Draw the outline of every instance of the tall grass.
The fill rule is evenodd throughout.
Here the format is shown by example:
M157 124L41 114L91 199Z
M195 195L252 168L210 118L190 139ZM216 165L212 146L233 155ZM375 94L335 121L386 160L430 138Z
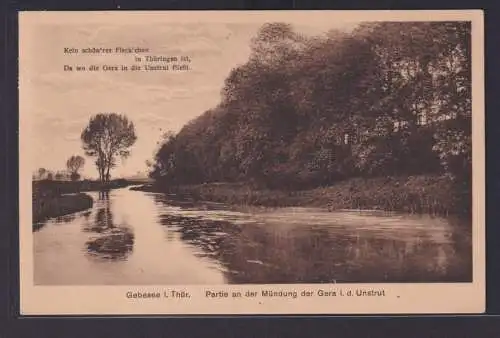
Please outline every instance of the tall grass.
M87 194L79 193L81 194L69 195L37 195L32 199L33 223L37 223L47 219L62 216L76 212L85 210L93 206L93 199Z
M331 209L375 209L393 211L401 211L413 213L445 214L458 212L453 184L451 180L445 177L435 176L413 176L409 177L394 177L363 179L351 179L326 188L318 188L311 191L299 192L303 199L313 204L327 205Z
M255 189L245 183L215 183L196 185L168 186L152 186L141 188L145 190L174 193L178 196L198 200L202 200L241 205L251 205L271 207L296 206L324 207L330 210L347 209L374 209L415 213L443 214L469 212L462 202L463 196L459 196L452 181L448 178L443 176L412 176L410 177L398 177L356 178L340 182L331 186L317 188L309 190L289 191L264 189Z

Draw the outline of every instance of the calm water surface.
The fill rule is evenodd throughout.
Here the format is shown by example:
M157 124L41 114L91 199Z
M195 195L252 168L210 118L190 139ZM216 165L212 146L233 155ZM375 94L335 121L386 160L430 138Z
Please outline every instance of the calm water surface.
M253 283L378 282L423 282L470 281L472 272L470 223L455 219L369 211L348 211L328 212L320 209L300 208L287 208L271 209L259 208L237 209L218 204L176 200L174 196L133 191L123 188L104 193L89 193L94 199L94 207L89 210L48 221L34 233L34 276L36 284L68 285L199 284Z

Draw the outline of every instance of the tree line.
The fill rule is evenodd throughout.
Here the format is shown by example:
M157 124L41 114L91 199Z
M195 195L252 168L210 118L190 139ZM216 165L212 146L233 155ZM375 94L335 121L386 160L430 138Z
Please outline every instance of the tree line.
M134 144L137 139L134 125L124 114L110 113L100 113L91 117L88 124L83 130L81 134L82 147L86 156L95 158L95 164L99 177L100 183L109 183L111 176L111 169L117 166L119 158L124 159L130 155L130 147ZM39 168L37 173L33 174L33 179L48 180L69 180L76 181L80 179L80 171L83 167L85 163L85 159L79 155L73 155L66 162L67 171L60 171L54 174L53 172L44 168Z
M85 160L82 156L78 155L73 155L66 161L66 170L56 171L55 173L52 171L42 167L38 169L36 173L33 174L33 179L44 180L49 180L68 181L66 180L76 181L81 178L80 171L84 166Z
M351 177L414 175L427 174L448 176L460 185L462 191L469 192L471 181L471 27L470 22L380 22L361 24L351 32L329 31L325 36L308 37L294 31L291 25L280 23L264 24L251 42L251 55L246 63L233 69L225 80L220 103L189 123L177 134L170 133L165 136L151 166L150 177L167 184L189 184L220 181L232 182L241 181L272 188L295 189L329 185Z

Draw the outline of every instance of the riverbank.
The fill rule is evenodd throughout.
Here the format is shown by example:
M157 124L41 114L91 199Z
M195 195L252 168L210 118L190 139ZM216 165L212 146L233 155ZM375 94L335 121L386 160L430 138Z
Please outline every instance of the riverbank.
M88 195L82 192L99 191L116 189L143 183L142 181L132 181L124 179L116 179L105 183L98 181L91 180L73 181L41 180L32 182L32 199L33 223L38 223L50 218L58 217L85 210L93 206L93 199Z
M47 195L56 195L76 193L92 191L100 191L121 188L137 184L142 184L145 182L137 181L132 181L124 179L116 179L105 183L98 181L91 180L73 181L65 181L47 180L33 181L32 184L33 193L35 194L39 193Z
M440 176L412 176L408 177L401 177L357 178L343 181L331 186L308 190L292 191L261 189L256 190L243 183L213 183L197 185L163 186L156 184L146 185L130 188L134 190L154 192L171 193L187 198L239 205L249 205L271 207L300 206L329 208L329 210L350 209L371 209L417 213L442 214L468 212L461 201L464 199L457 195L454 189L453 183L449 178Z
M41 222L50 218L54 218L85 210L91 208L93 205L93 200L89 195L82 193L71 195L61 195L57 196L53 195L42 195L34 196L32 200L33 219L33 223Z
M143 183L139 181L137 182L124 179L116 179L106 183L90 180L72 181L41 180L32 182L32 197L33 223L40 222L50 218L58 217L85 210L93 206L93 199L88 195L82 192L109 190L126 187L131 185Z

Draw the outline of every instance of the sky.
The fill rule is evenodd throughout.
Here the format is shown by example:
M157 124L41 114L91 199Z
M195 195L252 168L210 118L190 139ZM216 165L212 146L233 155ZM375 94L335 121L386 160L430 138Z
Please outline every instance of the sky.
M217 20L191 20L184 22L157 18L153 20L130 20L117 18L101 20L86 20L81 16L65 22L44 20L25 27L22 32L20 68L21 134L30 138L25 144L30 150L30 166L33 173L41 167L54 171L63 170L67 159L72 155L83 155L87 160L82 172L84 177L97 177L93 159L84 156L80 136L91 116L99 113L114 112L124 114L134 122L138 139L132 148L130 157L116 167L112 173L113 177L128 176L147 171L146 161L152 159L162 134L168 131L178 132L184 124L218 104L222 86L231 69L246 62L250 54L249 41L266 20L257 18L240 22L224 20L224 16ZM64 65L112 65L121 64L130 65L134 63L134 54L121 55L117 54L97 55L67 54L63 52L65 47L72 48L101 47L105 48L126 47L150 48L150 52L143 55L179 56L184 55L191 57L190 71L178 72L88 72L64 71ZM296 31L311 35L322 34L331 29L350 29L357 23L328 20L313 20L308 23L302 22L284 21L294 25Z

